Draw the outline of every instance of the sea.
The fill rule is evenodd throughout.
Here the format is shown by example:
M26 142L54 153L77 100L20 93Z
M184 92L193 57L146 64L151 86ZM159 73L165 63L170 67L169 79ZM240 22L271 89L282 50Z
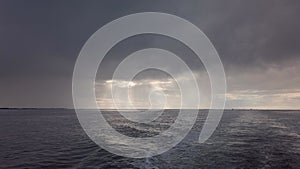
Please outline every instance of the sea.
M35 169L46 168L52 169L59 168L80 168L84 169L93 168L107 169L112 168L162 169L177 168L183 169L216 168L272 168L276 169L285 168L300 168L300 111L286 110L225 110L222 118L217 128L211 137L204 143L198 143L198 138L202 127L207 115L208 110L199 110L198 117L195 124L183 141L165 153L155 156L147 158L136 159L119 156L111 153L103 149L91 140L86 134L82 128L77 118L75 111L71 109L0 109L0 168L7 169L11 168L16 169L31 168ZM173 123L178 114L178 110L167 110L156 120L148 124L142 124L126 120L116 111L109 110L102 111L104 116L116 130L126 135L133 137L150 137L156 135L165 130Z

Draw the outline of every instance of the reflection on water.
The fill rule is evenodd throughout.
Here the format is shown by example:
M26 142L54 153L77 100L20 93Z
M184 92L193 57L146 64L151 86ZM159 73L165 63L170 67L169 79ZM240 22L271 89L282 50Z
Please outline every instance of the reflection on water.
M202 144L197 143L201 128L207 114L206 110L200 110L197 121L193 129L183 141L171 150L161 155L145 159L130 159L114 155L100 148L87 137L80 125L73 110L45 109L3 110L0 113L0 168L116 168L298 168L300 164L300 111L245 111L241 110L225 111L221 122L212 137L206 142ZM150 137L157 134L162 131L166 130L176 117L178 111L174 110L167 110L160 118L149 124L140 124L128 121L117 113L112 111L108 111L103 113L111 125L117 130L129 136L136 137Z

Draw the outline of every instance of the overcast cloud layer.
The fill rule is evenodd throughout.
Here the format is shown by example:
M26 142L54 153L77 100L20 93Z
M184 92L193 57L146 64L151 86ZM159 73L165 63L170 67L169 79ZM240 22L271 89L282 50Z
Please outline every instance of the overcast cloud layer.
M57 0L41 1L36 0L20 1L1 0L0 6L0 107L65 107L72 108L72 74L75 62L79 52L84 43L94 32L107 23L122 16L138 12L163 12L173 14L188 20L198 26L209 38L217 50L224 65L228 84L226 108L300 109L300 19L300 0L267 0L263 1L259 0L243 1L235 0L217 1L213 0L205 1L124 1L61 1ZM112 103L107 95L106 85L118 63L129 54L137 50L150 47L156 47L169 50L180 56L191 68L197 75L201 88L204 108L209 107L209 83L202 64L188 48L174 39L153 35L144 35L130 38L123 41L112 49L107 55L100 67L97 82L98 87L96 90L99 102L106 108ZM169 79L156 73L149 73L136 81L141 85L150 80L163 82ZM155 85L170 91L175 86L171 85L167 86L162 83ZM170 108L175 107L177 92L173 92L175 101L169 104Z

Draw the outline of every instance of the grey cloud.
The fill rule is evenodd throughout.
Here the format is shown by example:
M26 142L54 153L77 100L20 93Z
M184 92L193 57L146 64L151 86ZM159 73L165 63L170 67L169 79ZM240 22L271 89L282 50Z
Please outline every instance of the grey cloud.
M216 0L200 1L121 1L112 0L108 1L61 1L57 0L41 2L37 0L19 1L1 0L0 7L0 90L2 94L0 98L1 102L0 106L55 107L72 107L71 88L71 81L73 69L79 51L91 34L110 21L125 15L138 12L153 11L170 13L185 18L203 30L210 39L217 49L224 64L228 80L229 92L248 90L296 90L300 88L299 70L300 56L300 1L296 0L283 1L279 0L256 0L246 1L236 0L220 1ZM135 50L148 47L157 47L167 49L182 57L192 69L197 72L204 71L202 64L190 50L179 42L168 38L149 35L133 37L122 42L108 54L99 70L99 79L109 79L114 69L123 58ZM153 75L153 79L161 77L158 75Z

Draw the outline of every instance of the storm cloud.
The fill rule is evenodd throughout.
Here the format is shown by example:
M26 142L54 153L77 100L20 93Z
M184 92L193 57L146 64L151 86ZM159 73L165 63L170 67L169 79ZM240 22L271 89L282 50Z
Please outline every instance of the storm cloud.
M41 1L36 0L20 1L1 0L0 5L0 107L65 107L72 108L72 75L76 59L83 45L92 34L107 23L122 16L139 12L161 12L173 14L188 20L200 28L209 38L217 50L224 65L228 85L227 101L226 108L271 108L300 109L300 103L300 73L300 2L296 0L283 1L279 0L255 0L247 1L238 0L218 1L214 0L202 1L134 1L130 0L122 1L111 0L107 1L61 1L57 0ZM173 52L182 58L198 76L198 80L202 87L204 98L209 96L209 83L203 65L189 49L181 43L171 38L155 35L142 35L129 38L121 42L108 53L100 67L96 81L101 85L109 80L116 66L129 54L137 50L150 47L162 48ZM165 77L154 74L145 77L144 81L151 79L155 80ZM99 100L108 101L101 87L98 92ZM205 100L204 108L209 107L209 101Z

